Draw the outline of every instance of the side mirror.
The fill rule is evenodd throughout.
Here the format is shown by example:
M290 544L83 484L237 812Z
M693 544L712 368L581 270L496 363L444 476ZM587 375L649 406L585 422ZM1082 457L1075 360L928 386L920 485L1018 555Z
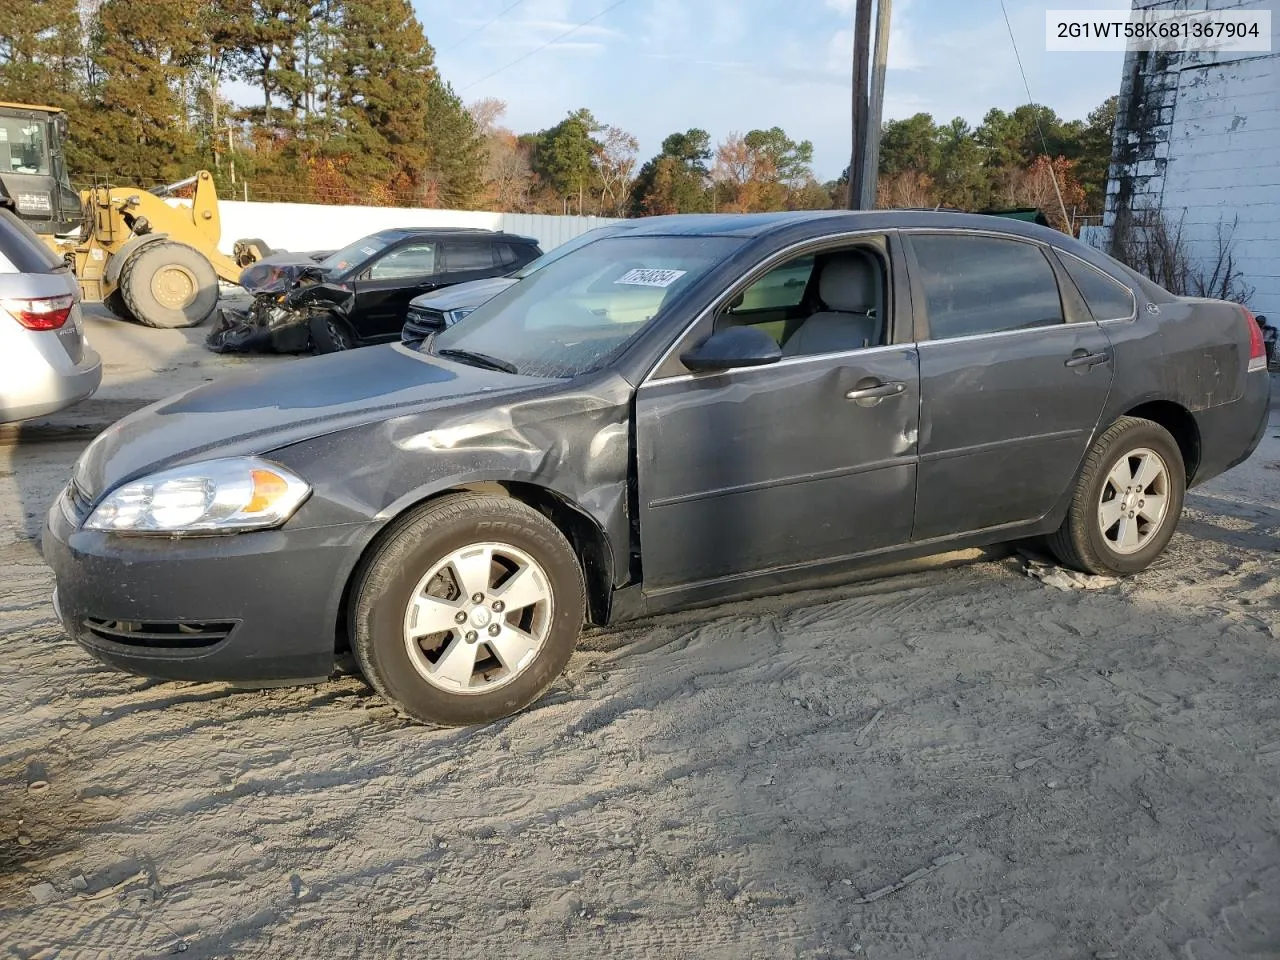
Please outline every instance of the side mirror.
M686 367L697 372L725 370L730 368L763 366L777 362L782 358L781 349L773 338L762 330L751 326L733 326L717 332L681 355L681 360Z

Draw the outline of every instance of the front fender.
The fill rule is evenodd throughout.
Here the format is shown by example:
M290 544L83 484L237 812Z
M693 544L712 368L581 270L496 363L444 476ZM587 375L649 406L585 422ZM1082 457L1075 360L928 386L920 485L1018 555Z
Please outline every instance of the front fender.
M311 525L359 522L380 530L420 502L447 491L498 483L520 497L586 523L606 547L613 577L626 576L630 569L630 384L615 374L603 374L591 382L564 389L472 397L459 405L363 424L275 449L270 455L314 484L314 497L297 519Z

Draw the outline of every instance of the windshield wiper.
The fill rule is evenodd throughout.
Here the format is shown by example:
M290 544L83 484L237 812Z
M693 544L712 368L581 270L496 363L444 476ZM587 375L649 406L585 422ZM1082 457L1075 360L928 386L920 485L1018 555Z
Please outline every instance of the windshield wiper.
M438 351L437 355L450 358L476 366L512 374L518 374L518 368L508 361L497 358L484 353L463 349L447 348Z

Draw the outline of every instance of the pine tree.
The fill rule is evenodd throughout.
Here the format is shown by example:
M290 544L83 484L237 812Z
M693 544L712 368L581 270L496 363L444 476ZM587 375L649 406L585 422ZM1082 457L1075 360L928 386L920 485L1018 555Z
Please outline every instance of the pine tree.
M385 201L418 193L424 181L430 153L427 142L427 123L434 54L408 0L340 0L341 31L340 46L334 53L334 105L342 139L331 142L330 151L345 154L347 177L354 182L380 188L371 199Z
M76 98L80 82L78 70L82 52L82 38L76 0L44 0L40 2L5 0L0 5L0 94L5 100L68 107Z
M188 173L195 158L195 142L186 108L180 94L200 49L199 10L194 0L104 0L98 11L98 47L93 56L103 76L100 109L111 121L100 126L97 142L101 171L117 179L145 183L175 179Z
M475 205L483 187L482 178L485 162L485 146L472 117L450 85L434 76L429 87L426 139L429 152L428 176L435 184L438 201L446 207L465 208Z

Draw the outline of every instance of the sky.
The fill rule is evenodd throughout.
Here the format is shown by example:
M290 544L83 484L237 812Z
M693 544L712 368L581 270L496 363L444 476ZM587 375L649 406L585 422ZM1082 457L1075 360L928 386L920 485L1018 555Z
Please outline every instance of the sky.
M507 102L504 124L519 133L546 129L579 107L586 107L603 123L617 125L639 137L642 161L657 153L666 135L696 126L708 130L716 142L729 133L780 126L794 139L813 141L814 167L819 180L834 179L846 167L849 155L853 0L413 0L443 75L467 103L490 96ZM959 115L976 126L992 106L1010 110L1028 101L999 0L894 0L884 111L886 120L928 111L941 123ZM1080 119L1118 89L1123 56L1105 53L1050 53L1045 50L1046 9L1128 9L1124 0L1005 0L1033 97L1067 119ZM592 21L549 47L544 45L594 17Z

